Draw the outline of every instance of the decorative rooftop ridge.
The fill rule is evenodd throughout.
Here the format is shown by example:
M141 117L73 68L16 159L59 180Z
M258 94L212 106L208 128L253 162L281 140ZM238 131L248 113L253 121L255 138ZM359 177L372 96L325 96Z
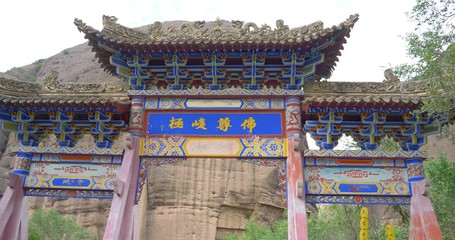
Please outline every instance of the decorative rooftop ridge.
M42 111L44 106L50 109L84 109L89 110L110 108L122 111L129 107L130 101L127 95L128 86L124 83L112 82L96 84L75 84L71 83L63 84L58 81L58 73L54 71L48 75L43 84L20 81L10 79L3 77L0 78L0 110L15 111L18 109L37 111Z
M164 81L165 85L173 82L175 89L186 88L185 84L181 83L180 78L184 78L189 74L201 75L204 81L212 81L212 90L220 89L218 78L225 77L230 81L225 75L238 74L244 76L249 83L242 83L247 89L258 89L263 83L260 77L271 74L277 77L283 88L300 88L303 81L312 81L330 77L346 40L349 36L351 30L358 18L358 14L350 16L345 22L325 29L320 21L296 28L291 29L281 20L276 21L276 29L266 25L259 26L254 23L246 23L242 21L226 21L218 19L213 22L198 21L194 22L179 22L177 26L170 22L156 22L151 25L135 29L129 28L117 23L117 17L103 16L103 29L99 31L78 19L74 21L79 31L83 32L85 36L104 69L111 74L130 79L136 89L143 89L142 82L147 81ZM242 64L247 66L245 71L234 67ZM221 68L214 70L210 68L215 65ZM266 65L258 70L255 65ZM219 72L224 67L227 73Z
M2 76L1 78L0 76L0 94L4 96L16 96L18 97L35 95L42 90L42 86L41 84L28 82L9 79Z
M296 28L291 29L280 19L276 21L276 28L272 30L270 26L264 24L260 26L251 22L237 21L226 21L218 19L210 25L204 21L186 22L177 27L172 25L163 30L163 23L157 21L148 28L147 32L142 31L126 27L117 23L117 18L113 16L103 16L103 30L100 32L92 27L87 25L82 20L75 18L74 23L81 32L88 33L100 33L116 43L127 42L134 44L152 44L169 43L173 44L192 43L207 43L211 42L224 43L249 42L269 42L273 43L286 42L303 42L318 38L323 35L345 28L349 29L353 27L359 16L356 14L350 16L347 20L338 25L324 29L322 22L318 21L311 24Z
M425 97L428 85L427 81L396 82L335 82L321 81L319 82L309 82L305 83L305 94L335 93L342 94L347 95L345 94L356 93L362 95L370 95L373 93L378 94L389 95L393 94L398 95L407 94L411 94L416 97L420 92Z
M58 72L52 71L46 78L43 84L14 80L3 77L0 77L0 93L3 93L1 98L12 97L21 97L21 100L27 101L33 99L39 99L46 95L58 94L57 99L65 97L80 97L77 96L85 93L92 97L100 96L101 92L104 97L109 96L125 96L129 86L125 83L113 82L90 84L85 84L71 83L63 84L58 81Z
M361 101L370 102L401 102L399 101L418 103L422 101L427 95L428 85L428 81L401 81L393 74L392 70L387 69L384 74L386 79L382 82L329 82L325 81L315 82L309 82L305 83L305 98L304 102L316 101L341 102Z
M125 83L113 82L102 83L88 84L75 84L71 83L67 84L61 84L58 80L58 72L52 71L47 77L44 81L42 89L42 94L47 94L54 93L52 94L70 93L74 94L75 93L123 93L127 91L128 87Z

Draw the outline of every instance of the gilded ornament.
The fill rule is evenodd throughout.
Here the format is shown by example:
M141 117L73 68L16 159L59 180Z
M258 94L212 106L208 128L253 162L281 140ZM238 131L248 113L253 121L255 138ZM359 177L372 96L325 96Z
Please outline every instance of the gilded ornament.
M207 23L204 21L188 22L184 23L179 26L170 26L163 30L163 23L157 21L152 24L146 32L126 27L117 23L118 18L111 16L103 16L103 24L104 28L101 32L113 41L124 42L150 44L157 44L165 42L174 43L180 43L225 42L278 42L282 41L291 42L298 42L310 40L313 36L322 35L333 31L333 28L351 28L358 19L358 14L349 17L346 21L339 25L332 28L323 29L323 23L318 21L308 25L291 29L281 19L276 21L276 28L274 29L265 24L259 26L255 23L234 20L230 22L218 19L212 23ZM96 30L82 22L82 21L76 18L74 22L80 31L87 32Z
M63 84L58 81L58 72L52 71L47 77L44 81L43 85L43 92L60 93L115 93L122 92L127 90L126 84L116 82L112 82L96 84L72 84L74 83Z
M5 90L6 94L4 95L17 95L26 94L30 97L30 94L35 94L40 91L41 91L41 85L37 83L33 83L22 81L18 81L2 77L0 77L0 92Z

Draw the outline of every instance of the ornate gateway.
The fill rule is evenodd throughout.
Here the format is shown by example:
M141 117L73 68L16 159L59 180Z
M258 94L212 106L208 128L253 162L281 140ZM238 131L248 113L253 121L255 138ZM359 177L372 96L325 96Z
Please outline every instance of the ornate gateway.
M415 115L426 95L426 84L422 82L401 82L387 70L385 82L357 83L320 81L330 77L345 42L359 16L353 15L339 25L326 28L319 22L292 29L277 19L275 28L240 21L184 22L177 26L157 22L145 28L133 29L120 25L115 17L103 16L103 31L98 31L76 18L74 23L85 36L105 71L125 80L125 84L114 83L96 84L61 84L55 71L50 73L43 85L0 78L0 129L16 132L18 141L16 166L10 177L9 187L0 204L0 238L14 239L20 231L21 209L24 196L99 198L113 199L104 239L138 239L137 207L149 168L184 161L188 158L233 158L250 163L276 168L281 192L288 208L289 239L307 239L305 203L368 204L414 204L416 186L424 179L422 165L427 156L419 150L430 134L438 133L447 121L446 116ZM333 150L343 135L352 136L362 150ZM402 150L388 153L380 149L381 139L387 136L399 143ZM305 150L305 134L309 134L321 150ZM81 139L93 138L95 147L85 148L79 144ZM116 140L122 137L125 144L121 147ZM413 211L413 217L424 213Z

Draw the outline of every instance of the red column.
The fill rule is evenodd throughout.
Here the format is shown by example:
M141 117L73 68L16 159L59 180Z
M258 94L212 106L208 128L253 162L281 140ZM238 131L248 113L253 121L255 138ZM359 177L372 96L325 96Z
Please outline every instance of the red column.
M125 151L121 169L116 181L114 191L114 196L112 201L103 239L107 240L128 239L138 239L137 226L136 221L138 221L137 212L135 209L135 195L138 176L139 160L139 154L140 138L129 135L127 147Z
M433 208L430 200L428 196L426 196L426 189L427 180L423 178L423 180L411 182L412 189L411 206L410 220L409 237L410 240L441 240L443 239L441 231Z
M142 133L144 124L144 103L145 99L142 97L134 97L131 101L131 106L130 115L131 113L129 124L129 133L130 133L134 136L138 137L142 137Z
M302 151L302 136L303 136L301 120L301 106L299 97L290 97L286 99L286 132L288 140L288 155L286 164L287 174L287 194L288 216L288 239L293 240L308 240L307 231L306 210L303 184Z
M28 239L28 225L28 205L25 201L23 187L22 189L22 184L24 177L22 176L10 173L8 175L8 186L0 202L0 239Z

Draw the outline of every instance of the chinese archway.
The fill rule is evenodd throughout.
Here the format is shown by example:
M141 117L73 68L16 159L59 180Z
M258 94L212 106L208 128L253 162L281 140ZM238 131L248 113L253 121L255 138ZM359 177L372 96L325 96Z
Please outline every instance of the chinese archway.
M305 203L362 204L396 204L411 205L411 239L440 239L440 230L430 203L424 192L425 184L423 169L426 154L419 150L428 135L438 133L447 121L445 115L414 114L427 94L425 82L401 82L389 73L384 82L329 82L320 80L329 78L358 15L354 15L338 25L326 28L319 22L291 29L281 20L276 21L276 28L239 21L187 22L177 26L167 26L157 21L145 30L132 29L118 24L115 17L103 16L103 31L96 30L76 18L75 25L85 36L105 71L126 80L124 84L60 84L56 72L51 72L43 85L0 78L0 129L15 132L20 143L15 150L17 154L15 168L9 175L9 185L0 203L0 239L23 239L27 237L27 209L23 196L73 198L98 198L113 199L103 239L138 239L138 202L146 179L148 167L185 160L191 157L218 157L235 158L253 163L278 167L281 188L288 207L289 239L307 239ZM352 136L362 150L333 150L342 135ZM401 144L402 150L389 152L379 149L381 139L387 136ZM85 133L94 136L96 147L88 149L78 147L77 142ZM309 134L321 150L305 150L304 134ZM112 143L124 134L127 139L124 148L115 148ZM52 134L56 135L57 145L52 147L41 144Z

